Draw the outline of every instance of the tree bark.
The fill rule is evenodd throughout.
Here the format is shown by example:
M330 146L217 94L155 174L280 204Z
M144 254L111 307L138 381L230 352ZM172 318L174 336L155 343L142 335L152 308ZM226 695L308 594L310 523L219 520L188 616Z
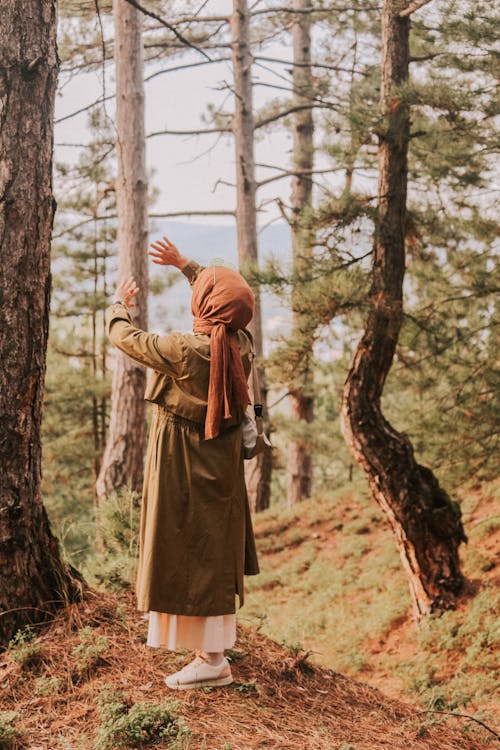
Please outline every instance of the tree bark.
M58 69L56 42L57 9L54 0L23 0L3 4L0 36L0 340L0 643L5 645L15 632L25 624L41 620L57 606L75 595L72 578L61 560L57 539L52 535L41 497L41 446L40 431L47 348L50 284L50 242L55 205L52 192L53 111Z
M384 0L382 14L382 63L381 104L383 121L379 139L378 155L379 171L378 200L369 312L364 333L355 352L343 393L342 418L344 435L356 459L366 473L375 499L389 518L409 581L416 618L453 607L463 584L458 555L459 544L465 539L459 507L451 501L430 470L416 462L411 444L406 435L395 430L384 417L381 410L381 398L385 381L392 362L402 322L403 298L403 282L405 267L404 231L407 183L407 159L410 125L409 108L397 89L408 80L409 19L397 17L402 5L398 0Z
M233 128L235 144L237 201L236 215L239 264L241 268L258 262L257 222L256 217L256 191L254 149L254 119L253 114L251 69L252 59L250 45L250 19L246 0L233 0L233 13L231 19L232 43L232 58L234 82L235 111L233 121ZM272 460L271 451L266 451L255 458L246 462L245 473L251 511L260 511L269 507ZM258 359L257 367L265 415L267 396L265 373L262 363L263 345L260 292L258 287L254 285L255 301L255 313L250 327L254 340L254 349Z
M134 276L141 291L139 305L131 310L134 324L143 330L147 329L147 293L148 289L147 248L148 237L147 186L145 159L142 13L124 0L114 0L116 92L116 116L118 160L119 171L116 187L118 222L119 278ZM139 492L142 486L145 439L145 403L143 399L146 381L146 370L121 353L117 353L113 378L109 434L96 487L97 494L101 501L112 491L125 486Z
M312 371L311 367L313 331L309 331L308 316L303 313L303 307L300 303L300 280L307 278L310 257L314 240L307 214L312 204L312 172L314 164L314 146L313 141L314 125L312 108L295 111L293 119L293 171L302 174L293 177L291 198L292 214L291 224L293 265L299 288L292 292L293 340L304 342L301 349L302 361L299 371L300 384L291 384L289 390L293 416L298 423L311 423L314 416L314 403L312 395ZM311 28L309 12L312 8L312 0L293 0L293 9L299 11L298 20L292 25L293 53L293 75L294 107L310 103L313 89L311 62ZM312 456L304 439L291 437L288 447L287 474L287 503L291 506L311 496L312 482Z

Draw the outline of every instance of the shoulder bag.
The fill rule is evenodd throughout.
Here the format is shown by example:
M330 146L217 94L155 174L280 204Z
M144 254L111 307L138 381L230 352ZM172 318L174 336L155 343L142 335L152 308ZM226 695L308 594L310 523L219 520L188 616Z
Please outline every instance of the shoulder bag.
M261 402L261 396L257 370L254 361L254 356L252 358L253 405L250 406L245 413L243 421L243 440L244 458L249 459L253 458L265 450L272 448L272 444L264 431L263 420L263 406Z

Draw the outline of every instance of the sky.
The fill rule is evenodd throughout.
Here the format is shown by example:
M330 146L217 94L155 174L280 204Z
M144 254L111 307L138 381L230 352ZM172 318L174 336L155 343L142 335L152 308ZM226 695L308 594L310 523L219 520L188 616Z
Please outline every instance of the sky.
M151 210L158 213L194 210L235 210L235 189L223 183L234 183L234 145L231 133L220 137L216 135L190 136L162 136L147 139L146 156L154 187L158 190L158 198ZM232 94L223 88L233 80L229 61L215 64L157 76L145 84L146 134L166 128L180 130L209 126L201 121L210 104L223 105L226 110L232 111ZM88 141L87 122L88 112L59 123L57 121L98 98L102 92L102 71L76 75L68 83L63 71L60 77L60 89L56 100L56 126L55 131L56 159L69 160L75 156L75 149L59 145L65 143L78 143ZM283 127L275 127L265 133L257 131L255 147L255 162L262 164L272 164L285 169L289 167L292 143L291 136ZM253 68L255 111L278 95L287 95L261 84L272 83L288 87L290 78L285 67L267 63L265 67L276 70L276 75L255 64ZM258 202L263 206L259 216L260 227L281 217L275 201L277 196L287 205L290 197L290 177L258 189ZM189 52L181 57L147 66L145 78L160 69L191 61L198 62L203 59L195 52ZM290 60L292 55L290 43L281 43L266 47L266 55ZM209 0L202 13L208 14L230 13L230 3L219 0ZM190 218L194 222L222 224L233 224L232 217ZM113 65L111 61L106 78L107 93L114 91ZM257 168L257 180L277 174L274 170ZM106 105L109 116L114 117L114 101ZM317 156L317 167L326 167L325 157ZM111 25L105 23L106 37L112 33ZM335 177L318 178L326 183Z
M147 139L146 152L147 166L153 173L153 183L160 193L152 210L156 213L190 210L233 210L235 206L235 190L221 183L215 186L219 180L234 184L234 146L232 136L228 134L219 139L217 135L191 136L164 136ZM224 95L215 89L231 78L231 71L226 62L160 76L145 84L146 133L168 128L179 130L206 126L200 119L209 104L224 101ZM56 100L56 121L97 98L102 90L100 72L79 75L64 87ZM88 138L86 125L87 113L83 113L57 125L55 130L56 158L70 160L75 150L57 145L63 143L85 142ZM256 144L256 161L286 166L289 161L287 154L291 146L290 136L276 130ZM203 217L202 223L233 223L230 217L209 218ZM280 187L281 197L288 201L290 180L282 180ZM259 194L259 201L276 196L276 182L273 187ZM115 88L110 65L106 87L109 92ZM263 224L277 214L277 210L268 211L260 217ZM112 101L106 106L110 116L115 115ZM256 104L264 98L257 93ZM166 62L155 68L168 67ZM155 71L154 67L147 70L148 74ZM233 106L229 95L228 107ZM265 177L272 173L266 169Z

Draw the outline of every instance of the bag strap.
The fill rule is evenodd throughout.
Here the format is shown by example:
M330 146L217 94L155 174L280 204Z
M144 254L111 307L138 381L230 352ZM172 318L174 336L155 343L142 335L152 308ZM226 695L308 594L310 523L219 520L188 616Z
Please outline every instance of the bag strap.
M257 432L260 436L263 432L263 405L261 399L261 394L260 385L257 368L255 364L255 355L252 356L251 370L252 374L253 396L253 406L257 430Z

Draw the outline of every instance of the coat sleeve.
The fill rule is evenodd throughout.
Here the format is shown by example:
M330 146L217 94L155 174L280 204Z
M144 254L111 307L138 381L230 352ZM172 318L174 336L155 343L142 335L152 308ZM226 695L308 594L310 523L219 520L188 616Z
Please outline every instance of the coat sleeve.
M192 287L198 277L205 267L199 264L195 261L191 260L182 270L182 272L188 280Z
M183 353L182 336L178 334L161 335L145 332L133 325L127 308L121 304L111 304L106 311L106 316L108 335L113 345L139 363L175 378L181 377L183 373Z

